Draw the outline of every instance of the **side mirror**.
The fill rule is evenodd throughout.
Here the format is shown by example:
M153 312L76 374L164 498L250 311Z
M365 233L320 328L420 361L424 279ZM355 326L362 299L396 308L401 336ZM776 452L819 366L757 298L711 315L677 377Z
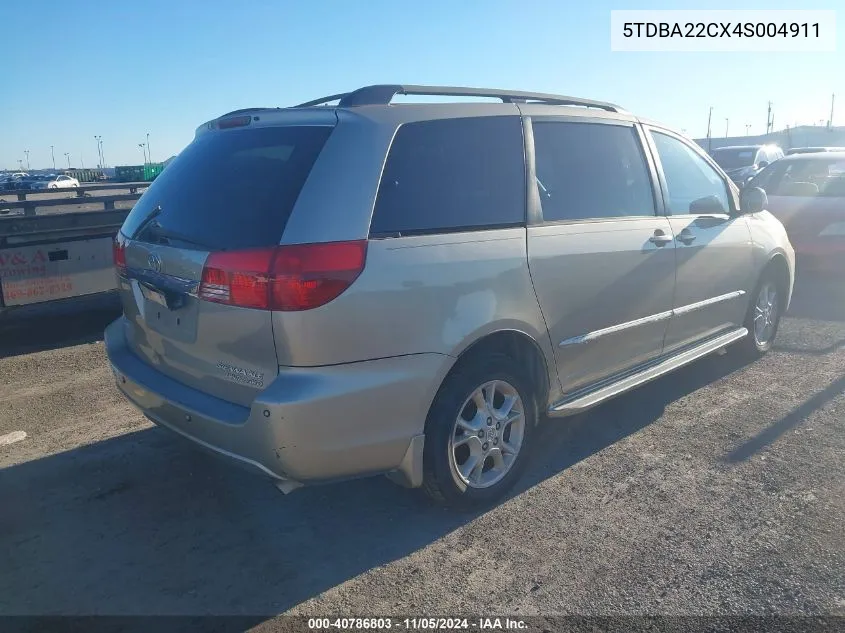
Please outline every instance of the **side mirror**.
M760 169L762 169L768 166L769 164L769 162L765 160L761 160L760 162L759 160L758 167Z
M695 214L705 215L712 214L725 214L727 212L718 196L714 195L701 198L692 201L689 206L689 214Z
M740 214L750 214L757 213L766 209L768 205L767 193L762 189L758 187L745 187L740 194Z

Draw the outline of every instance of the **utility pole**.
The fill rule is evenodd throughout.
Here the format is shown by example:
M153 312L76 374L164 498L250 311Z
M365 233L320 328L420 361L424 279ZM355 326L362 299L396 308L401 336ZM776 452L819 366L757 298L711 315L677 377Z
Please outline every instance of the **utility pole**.
M750 124L746 123L745 125L746 131L746 136L749 136Z
M103 143L102 136L101 136L99 141L100 153L102 163L102 167L105 168L106 164L104 154Z
M828 127L832 129L833 125L834 105L835 99L835 94L832 94L831 103L831 109L830 118L828 123Z
M81 154L80 157L81 165L82 169L85 169L84 163L84 159Z
M766 130L766 134L769 134L771 130L772 132L773 126L772 103L770 100L768 103L767 121Z
M94 137L97 144L98 158L98 167L101 168L103 167L102 155L101 154L101 140L102 136L96 135Z
M29 157L30 151L28 150L24 150L24 151L26 158L27 169L29 172L30 168L30 164Z
M148 160L151 164L152 162L151 151L149 141L149 136L150 136L149 132L147 133L146 134L146 143Z
M22 159L18 159L19 166L19 170L22 171L23 171L23 161Z
M145 166L147 163L146 145L145 143L139 143L138 145L142 150L143 158Z
M713 107L711 106L709 110L707 129L708 149L709 154L712 150L711 122Z
M726 124L725 138L727 139L728 138L729 120L728 118L725 118Z
M51 150L51 155L53 167L54 172L56 168L55 160L54 151L54 146L52 145L50 146Z
M71 166L70 161L70 154L69 152L65 152L64 154L67 160L68 166L69 170Z

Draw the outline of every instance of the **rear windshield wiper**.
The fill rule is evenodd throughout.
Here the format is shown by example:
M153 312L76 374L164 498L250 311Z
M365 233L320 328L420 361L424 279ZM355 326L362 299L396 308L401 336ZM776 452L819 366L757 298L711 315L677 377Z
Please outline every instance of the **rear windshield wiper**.
M217 249L214 247L178 233L164 229L158 223L154 223L149 226L148 234L160 243L165 243L173 240L184 243L193 245L209 251L218 250L226 250L224 249Z

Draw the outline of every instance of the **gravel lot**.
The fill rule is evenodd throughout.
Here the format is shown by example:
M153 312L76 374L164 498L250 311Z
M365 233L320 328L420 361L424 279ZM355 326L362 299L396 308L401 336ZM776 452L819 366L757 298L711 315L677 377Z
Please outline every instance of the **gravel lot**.
M0 436L25 431L23 440L0 447L0 614L231 614L248 616L259 629L275 629L273 616L283 613L318 615L589 614L845 614L845 282L802 278L773 352L763 360L743 367L730 354L708 358L577 418L548 423L524 484L504 503L485 513L466 515L446 512L380 478L301 490L285 497L264 481L199 452L166 431L152 427L118 395L106 363L100 333L115 313L54 314L6 324L0 331Z

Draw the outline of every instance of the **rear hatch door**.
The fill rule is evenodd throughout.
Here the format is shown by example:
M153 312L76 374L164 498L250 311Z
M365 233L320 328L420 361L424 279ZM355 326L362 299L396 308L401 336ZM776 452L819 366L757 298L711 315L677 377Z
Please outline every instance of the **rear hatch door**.
M278 245L296 199L336 121L331 110L316 114L317 121L287 125L254 124L258 117L242 116L235 126L220 130L217 123L208 124L211 129L202 133L165 169L137 203L121 229L116 247L121 297L128 324L127 339L136 354L160 372L198 390L246 406L279 373L270 311L255 302L255 278L234 279L231 296L224 302L199 298L205 263L212 254L231 253L248 262L253 252L259 254ZM240 284L237 298L234 291L235 282Z

